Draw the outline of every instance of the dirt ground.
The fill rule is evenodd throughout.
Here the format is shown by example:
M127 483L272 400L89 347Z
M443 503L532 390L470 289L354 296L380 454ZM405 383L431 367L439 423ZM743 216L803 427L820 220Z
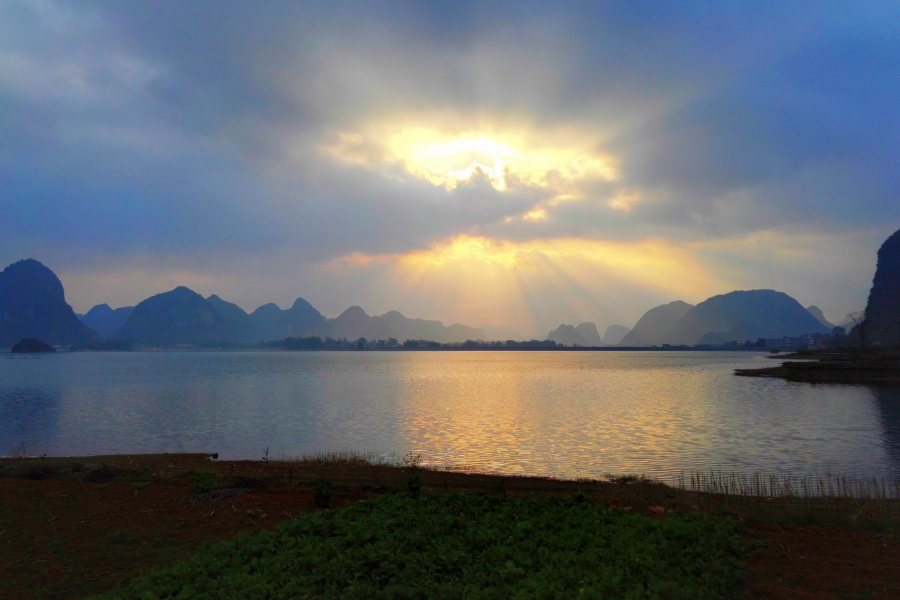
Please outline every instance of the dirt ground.
M166 455L80 459L109 465L108 477L87 477L85 473L104 474L94 470L69 472L79 459L64 459L65 474L31 479L0 472L0 598L80 598L103 591L154 566L169 564L185 558L204 545L232 538L238 531L259 531L314 507L305 485L312 477L326 475L335 484L335 506L400 486L405 473L388 467L352 466L323 473L313 465L305 468L253 461L235 462L209 462L204 455ZM761 548L745 560L749 583L748 596L764 598L900 598L900 541L889 535L838 528L786 526L748 520L748 534L761 542ZM661 486L619 485L445 473L425 472L425 485L433 490L471 489L493 493L561 495L585 488L599 499L621 507L655 514L651 507L685 510L684 500ZM192 489L196 471L214 468L224 485L241 484L244 491L213 501Z

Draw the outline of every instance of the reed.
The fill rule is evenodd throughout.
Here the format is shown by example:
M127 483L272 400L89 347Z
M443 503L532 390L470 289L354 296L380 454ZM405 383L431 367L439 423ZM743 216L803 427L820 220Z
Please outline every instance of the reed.
M318 452L295 457L279 457L278 461L291 464L295 466L316 469L336 468L340 469L351 468L363 468L375 466L401 466L401 461L393 455L387 456L381 453L346 450L336 451Z
M756 518L812 525L843 525L892 530L900 528L900 480L855 477L828 473L821 475L795 475L788 473L773 474L757 473L748 474L738 473L687 471L676 477L675 486L682 492L692 494L697 502L706 509L712 509L716 506L746 518Z

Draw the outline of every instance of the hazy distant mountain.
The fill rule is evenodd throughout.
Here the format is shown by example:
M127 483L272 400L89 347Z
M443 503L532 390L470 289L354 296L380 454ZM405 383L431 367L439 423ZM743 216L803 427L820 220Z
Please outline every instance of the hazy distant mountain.
M375 318L381 319L387 324L391 332L390 336L401 342L408 339L423 340L429 340L444 343L462 342L469 340L485 339L485 333L480 329L458 324L446 326L440 321L406 317L397 311L391 311Z
M854 327L855 323L849 316L845 316L837 325L841 327L844 327L847 332L850 332L853 327Z
M472 327L458 323L455 323L446 327L445 339L447 343L464 342L468 340L472 340L485 339L485 334L481 329Z
M104 338L109 338L119 331L124 325L134 308L130 306L113 309L106 303L92 307L85 315L78 316L80 320Z
M900 283L900 231L897 231L886 240L878 251L877 267L868 299L866 309L867 326L866 331L866 344L879 342L883 345L896 345L900 339Z
M602 346L602 339L594 323L588 322L584 322L575 327L578 334L586 341L588 346L597 347Z
M255 326L249 314L237 305L226 301L215 295L211 295L207 299L213 307L225 320L231 329L234 341L248 343L259 342L261 338L258 334Z
M831 329L835 326L831 323L825 318L824 314L820 308L816 306L810 306L806 309L811 314L824 326Z
M592 345L583 337L579 333L574 326L562 324L556 330L552 331L548 334L547 339L567 346L576 346L587 347Z
M602 338L602 344L609 346L614 346L620 344L623 339L632 329L622 325L609 325L606 330Z
M619 345L624 346L649 346L660 345L663 339L688 312L694 306L680 300L653 308L643 315L632 330L623 337Z
M0 346L9 347L25 338L36 338L50 344L76 345L98 340L98 334L79 320L72 309L65 301L64 289L58 277L48 268L36 260L26 259L12 264L0 273Z
M509 326L503 325L482 325L480 328L484 334L484 340L497 340L504 341L509 340L522 341L526 338L519 331Z
M315 335L324 337L328 332L328 327L325 318L303 298L298 298L290 309L283 310L273 303L264 305L256 309L250 316L259 338L266 341L283 339L287 337L304 337Z
M133 310L126 323L115 337L119 339L128 340L140 345L151 346L173 346L183 344L197 344L209 341L234 341L234 336L231 328L225 318L218 313L210 302L190 289L182 286L171 291L153 296L139 303Z
M390 336L395 338L402 342L407 339L424 340L431 340L441 342L446 342L445 337L446 329L441 321L408 318L397 311L391 311L384 314L380 317L388 326L391 332Z
M780 338L818 332L829 332L830 328L822 324L805 308L785 293L772 290L733 291L732 293L712 297L692 308L663 339L663 343L695 345L703 338L704 343L718 343L733 341L755 340L759 338Z
M331 336L337 338L345 338L352 340L362 337L369 340L376 339L388 339L395 336L388 322L381 317L369 316L360 306L351 306L336 318L328 320L328 325Z

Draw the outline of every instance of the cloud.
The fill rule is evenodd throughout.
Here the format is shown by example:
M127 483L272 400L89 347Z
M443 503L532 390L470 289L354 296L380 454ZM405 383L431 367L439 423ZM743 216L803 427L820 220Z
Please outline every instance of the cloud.
M545 313L631 319L631 312L683 290L652 284L652 269L638 281L624 277L606 261L552 253L551 248L635 247L653 239L706 279L740 286L787 287L834 312L858 307L878 241L900 226L898 152L899 8L882 2L835 5L729 3L714 7L666 3L431 3L157 2L19 0L0 4L0 178L0 256L6 263L37 251L56 260L58 269L97 283L113 297L127 297L113 286L147 288L113 274L152 269L145 281L220 284L247 302L262 300L229 282L254 280L280 298L316 286L337 290L320 295L324 307L363 302L379 289L371 278L396 278L400 265L468 238L495 248L540 248L540 261L559 276L527 279L527 261L499 274L515 292L519 322L543 323ZM752 254L771 247L815 247L813 270L753 259ZM465 286L466 270L444 264L420 269L420 277L441 290ZM431 317L461 315L477 323L474 299L456 297ZM434 296L419 286L411 308L434 306ZM293 273L287 283L258 274L266 269ZM346 261L354 277L342 278L333 261ZM90 286L79 287L78 304L92 302ZM844 240L839 251L821 240Z

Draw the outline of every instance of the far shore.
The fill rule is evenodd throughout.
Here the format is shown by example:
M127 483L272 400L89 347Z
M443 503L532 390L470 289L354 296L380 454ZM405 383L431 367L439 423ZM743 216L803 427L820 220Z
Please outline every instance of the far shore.
M291 349L287 348L250 346L244 347L191 347L183 348L161 347L136 347L130 350L114 349L60 349L61 352L102 352L106 353L127 352L431 352L454 351L521 352L691 352L740 352L760 354L768 354L767 350L759 348L733 347L624 347L517 347L470 347L458 346L433 348L421 347L408 348L400 347L370 348L337 348ZM10 348L2 348L0 353L10 353ZM784 358L784 355L772 354L771 358Z

